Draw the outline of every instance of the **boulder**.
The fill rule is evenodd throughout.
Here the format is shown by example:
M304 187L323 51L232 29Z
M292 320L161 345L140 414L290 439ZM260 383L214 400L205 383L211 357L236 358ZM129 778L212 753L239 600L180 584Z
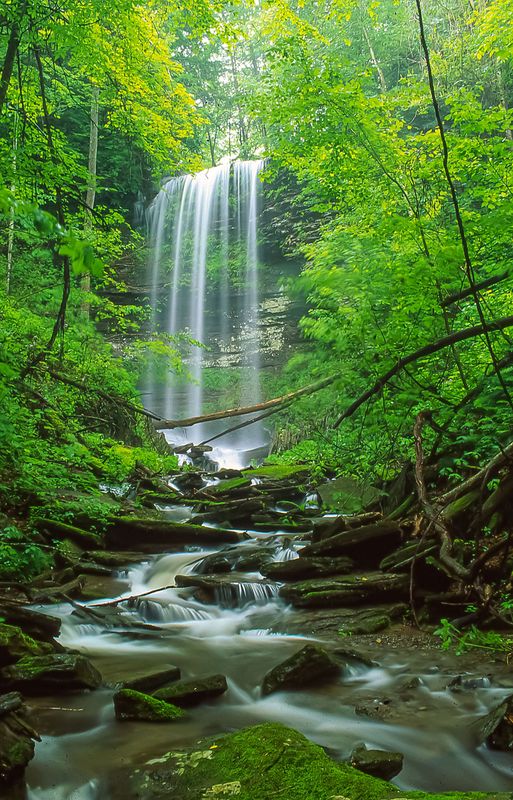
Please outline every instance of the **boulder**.
M363 773L350 766L333 762L321 747L312 743L297 731L276 723L265 723L211 740L201 741L189 748L177 751L175 746L158 757L153 757L144 764L133 768L124 768L112 777L104 795L115 800L207 800L235 798L239 800L352 800L389 800L395 798L406 800L414 795L417 800L444 800L510 800L510 793L453 793L449 795L432 795L422 792L403 792L391 784Z
M128 517L118 518L110 523L107 532L107 544L111 546L127 548L161 545L181 547L185 544L213 544L231 542L238 542L246 536L236 531L208 527L186 523L180 523L159 519Z
M314 579L297 583L284 585L280 589L279 595L297 607L324 607L353 606L368 603L373 601L392 600L407 598L409 586L409 576L379 573L362 573L339 578Z
M150 673L128 681L123 681L122 688L129 689L145 693L150 693L166 685L171 682L179 680L180 676L180 669L175 666L170 666L169 668L161 670L157 672Z
M31 610L24 606L3 602L0 606L0 616L8 625L21 626L25 634L40 640L49 642L55 637L59 635L61 625L61 621L59 618Z
M344 531L304 548L302 552L302 557L319 556L348 556L354 558L360 566L378 565L382 558L394 548L398 546L401 540L401 530L396 522L383 520L381 521Z
M42 695L84 689L94 689L100 687L102 680L101 675L88 659L81 655L63 653L49 655L37 656L25 656L16 663L3 668L0 672L0 681L10 689L16 689L27 695Z
M190 707L215 698L223 694L228 688L225 676L221 675L215 675L213 676L186 681L178 681L164 686L156 691L152 692L153 697L173 704L180 707Z
M181 709L171 704L141 692L132 689L124 688L114 694L113 699L116 719L120 721L138 721L163 722L173 722L183 717L184 713Z
M25 768L34 755L34 739L39 741L39 736L33 729L28 720L26 710L18 693L11 693L0 696L0 796L6 798L17 796L13 785L21 782ZM24 797L26 793L20 791L19 798Z
M491 749L508 752L513 752L513 695L510 695L487 714L473 724L473 730L478 744L485 742Z
M402 770L403 764L403 753L386 751L372 749L368 749L363 743L354 748L350 758L351 765L362 772L388 781L397 775Z
M24 656L42 656L46 653L52 652L52 648L50 645L36 641L22 631L20 627L6 624L0 622L0 667L14 663Z
M268 672L264 678L262 686L262 695L268 695L277 691L300 688L315 683L320 683L338 676L340 672L340 665L321 647L317 645L306 645L302 649Z
M261 572L267 577L273 580L282 581L296 581L304 579L341 574L348 574L354 567L354 562L349 557L327 557L309 558L300 556L299 558L281 562L274 562L266 564L262 567Z

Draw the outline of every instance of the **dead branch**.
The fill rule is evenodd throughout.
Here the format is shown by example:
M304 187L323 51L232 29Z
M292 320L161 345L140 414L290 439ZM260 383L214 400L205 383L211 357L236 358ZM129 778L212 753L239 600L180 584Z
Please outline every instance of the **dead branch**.
M393 366L376 381L372 387L367 390L344 411L335 422L334 427L337 428L343 421L351 416L368 400L380 392L390 380L403 370L405 366L427 356L431 355L456 343L482 335L486 332L498 331L513 326L513 316L508 316L494 321L464 329L444 337L435 342L425 346L410 354L397 360Z
M314 393L330 385L340 378L340 374L335 374L295 391L267 401L250 406L234 408L209 414L178 420L160 420L156 425L157 430L192 426L196 424L265 411L272 408L279 410L285 405L300 398ZM513 318L511 324L513 325Z

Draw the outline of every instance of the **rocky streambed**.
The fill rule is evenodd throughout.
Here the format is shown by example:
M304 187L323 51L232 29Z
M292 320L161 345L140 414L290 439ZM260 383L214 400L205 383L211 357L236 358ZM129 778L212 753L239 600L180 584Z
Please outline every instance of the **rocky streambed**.
M419 563L415 587L417 611L427 624L438 615L449 588L427 544L421 548L406 525L372 512L357 516L327 515L308 492L308 476L300 470L266 467L242 472L224 471L215 475L186 472L165 481L145 480L138 488L137 500L120 504L101 530L82 519L38 521L41 537L66 544L61 573L30 587L17 587L0 605L0 772L3 797L25 798L24 769L27 764L28 798L196 798L219 797L311 799L412 796L414 790L504 792L513 791L513 730L511 722L513 683L507 663L480 655L456 656L439 651L437 641L409 625L410 564L413 551Z

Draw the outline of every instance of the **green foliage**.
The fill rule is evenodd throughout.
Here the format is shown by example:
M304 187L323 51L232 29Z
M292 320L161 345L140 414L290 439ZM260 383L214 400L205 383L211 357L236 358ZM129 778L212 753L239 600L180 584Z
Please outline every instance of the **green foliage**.
M462 631L445 618L440 620L440 625L433 633L441 639L441 646L443 650L448 650L454 647L457 655L472 649L479 649L509 655L513 652L513 641L512 637L493 631L485 631L481 630L474 625L467 629Z
M6 525L0 532L0 580L29 580L53 566L53 559L50 553L34 543L28 541L25 533L13 525Z

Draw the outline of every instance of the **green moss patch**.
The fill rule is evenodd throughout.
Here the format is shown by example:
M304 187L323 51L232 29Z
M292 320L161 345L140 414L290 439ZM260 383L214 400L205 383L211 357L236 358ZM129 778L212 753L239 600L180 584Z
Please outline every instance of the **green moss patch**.
M301 734L280 724L266 723L231 734L211 742L200 742L191 750L183 752L170 752L149 762L146 767L135 771L128 777L127 798L137 798L141 800L163 800L171 797L175 800L205 800L216 797L222 798L235 797L239 800L273 800L280 797L289 800L389 800L396 798L400 800L430 798L434 800L503 800L512 796L508 794L460 793L430 795L422 792L402 792L388 782L366 775L347 765L335 763L326 754L322 748L310 742Z
M116 717L119 721L128 721L132 720L160 722L171 722L183 717L184 713L181 709L174 705L141 692L130 689L122 689L115 694L113 699Z

